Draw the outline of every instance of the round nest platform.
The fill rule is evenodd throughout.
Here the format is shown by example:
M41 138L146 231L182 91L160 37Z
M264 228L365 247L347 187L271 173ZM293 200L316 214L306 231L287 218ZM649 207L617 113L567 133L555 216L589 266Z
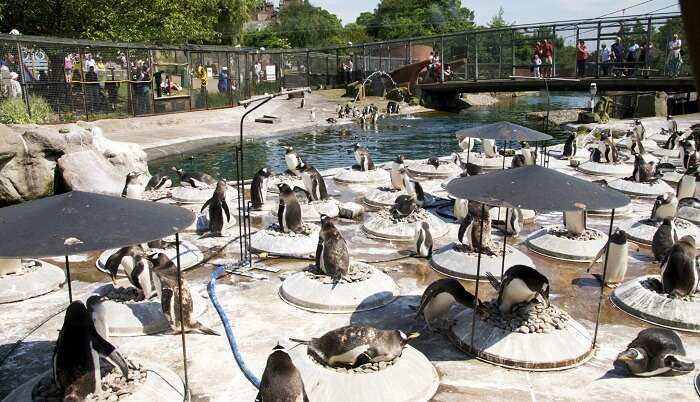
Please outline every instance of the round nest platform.
M700 332L700 299L688 300L670 298L661 292L662 288L659 275L650 275L636 278L621 285L612 292L610 298L614 305L624 312L638 319L657 325L677 330L693 332Z
M651 150L651 154L658 157L663 158L667 158L676 159L680 158L680 148L672 149L659 148L661 147Z
M193 267L203 262L204 256L200 249L192 243L188 241L180 240L180 254L181 270L184 271ZM106 262L111 255L118 251L118 249L111 249L103 252L96 261L96 267L101 271L108 274L108 273L105 267ZM169 258L171 260L176 264L176 249L173 244L173 247L162 250ZM121 277L125 277L126 275L123 264L119 268L117 276ZM162 249L151 249L151 251L160 250Z
M430 362L421 352L410 346L405 347L401 356L391 364L387 364L384 368L376 370L368 369L361 372L342 372L319 364L308 355L307 346L302 345L288 350L295 365L301 373L305 383L309 399L313 401L332 401L355 402L377 401L388 402L408 402L429 401L438 389L439 383L439 377L436 370Z
M631 204L629 204L622 207L615 209L615 214L616 218L619 217L625 217L630 215L632 211ZM610 217L613 210L587 210L588 216L593 217Z
M506 208L494 207L490 209L490 214L492 221L504 222L506 215ZM521 209L522 218L522 222L526 224L533 223L536 218L536 214L534 210L526 209Z
M104 335L110 337L126 337L147 335L165 332L171 329L170 324L162 311L160 300L155 296L149 300L136 301L136 290L126 281L121 281L116 289L113 284L107 284L95 290L94 294L101 296L106 299L95 305L93 317L100 317L107 331ZM206 310L207 306L203 298L193 293L193 298L194 317L200 317Z
M264 252L274 256L306 258L314 258L318 242L319 226L306 223L302 233L285 233L280 230L278 224L272 224L267 228L258 231L251 236L251 250L257 253Z
M688 221L696 225L700 224L700 209L696 208L688 207L681 207L678 211L678 217Z
M563 225L555 225L546 227L537 231L527 238L526 243L528 248L537 253L548 257L567 261L578 262L592 262L600 250L606 245L608 236L599 230L589 228L582 236L575 237L569 234Z
M667 172L662 174L661 178L666 182L675 188L675 187L680 181L684 175L684 173L682 172L672 171L674 172Z
M306 204L300 204L303 222L320 222L321 214L334 218L338 216L340 212L339 203L333 200L327 200L323 201L316 201ZM278 211L278 207L270 208L270 213L277 218Z
M467 152L460 154L461 159L466 162L472 163L486 170L498 170L503 169L504 165L503 156L499 155L491 158L486 157L484 154L471 152L467 160ZM507 156L509 157L505 157L505 168L510 167L512 162L512 156Z
M186 228L183 232L188 233L192 233L201 234L205 233L209 231L209 224L210 224L208 207L201 212L202 213L197 212L195 220L190 226ZM226 217L225 212L223 216L224 220L223 231L231 228L236 225L236 220L232 214L229 221L226 221ZM233 214L233 211L230 212Z
M417 163L407 165L406 169L413 175L433 179L447 178L455 175L461 173L461 169L457 165L450 161L440 160L438 168L425 162Z
M614 163L602 163L587 161L580 164L577 169L582 172L590 175L603 176L609 176L624 177L632 175L634 168L632 165L624 163L612 164Z
M282 175L277 175L273 176L268 179L268 192L275 193L280 193L277 185L283 183L287 184L291 188L297 186L304 189L304 184L302 179L300 177L287 174Z
M363 198L363 202L367 205L372 207L381 208L389 207L393 206L395 201L398 196L407 194L406 190L397 190L387 187L381 187L368 193ZM425 193L425 207L430 207L434 205L436 201L433 195Z
M299 272L285 279L279 289L279 296L287 303L303 310L322 313L350 313L371 310L382 307L392 302L399 294L399 290L393 279L381 271L369 265L358 262L352 261L350 265L351 273L348 278L342 279L335 285L331 278L320 273L315 270Z
M211 198L215 190L215 186L208 188L196 188L184 186L181 186L171 189L171 197L175 202L183 204L202 204ZM237 195L236 189L229 186L227 186L226 197L227 201L230 203L232 199L236 199Z
M646 198L655 198L662 194L669 192L673 193L676 191L668 184L662 180L658 180L648 183L643 183L622 179L618 179L609 183L608 186L625 194L633 197Z
M22 259L22 268L19 272L3 276L0 276L0 304L17 302L49 293L58 289L65 282L66 278L64 271L60 268L52 264L40 260L30 259Z
M657 142L650 139L646 139L641 141L643 148L648 151L653 150L658 148ZM625 149L630 149L632 142L631 137L624 137L615 144L616 146L621 147Z
M340 183L351 184L385 183L390 181L390 174L386 170L379 168L373 170L365 171L356 170L347 168L339 172L334 176L334 180Z
M181 378L175 373L169 369L147 361L140 365L146 370L146 376L144 380L135 385L131 393L121 398L117 397L117 392L113 391L106 395L102 394L102 397L109 395L116 397L121 402L166 402L181 401L185 400L184 384ZM34 401L33 392L40 382L51 381L53 374L50 369L24 383L17 388L4 399L3 402L30 402ZM102 398L90 398L85 400L90 402L94 401L103 400ZM107 398L106 401L115 400ZM100 396L100 394L94 396Z
M438 273L451 277L464 280L477 280L477 275L478 253L474 251L466 252L461 244L456 243L452 243L434 252L430 260L431 266ZM482 254L479 279L485 279L487 271L497 278L501 278L503 245L502 243L494 242L496 255L492 255ZM534 262L526 255L509 244L506 248L505 269L518 264L530 266L534 266Z
M456 347L480 360L496 365L513 369L532 371L549 371L569 369L581 365L593 356L592 338L583 326L573 319L569 319L566 326L562 329L557 329L547 332L525 333L500 328L494 320L484 318L481 314L477 315L473 350L471 346L472 323L474 310L466 308L455 317L456 323L449 329L448 336L450 340Z
M647 246L652 246L653 237L658 228L657 224L649 219L645 219L626 224L621 226L626 232L629 240L636 243ZM692 223L683 219L676 218L675 223L679 239L680 238L689 235L695 239L698 248L700 248L700 229Z
M428 223L433 240L447 234L449 230L449 226L436 216L424 209L419 209L406 218L395 220L390 214L389 210L381 210L368 219L363 223L362 228L368 236L385 240L410 241L414 239L416 226L417 221L424 221Z

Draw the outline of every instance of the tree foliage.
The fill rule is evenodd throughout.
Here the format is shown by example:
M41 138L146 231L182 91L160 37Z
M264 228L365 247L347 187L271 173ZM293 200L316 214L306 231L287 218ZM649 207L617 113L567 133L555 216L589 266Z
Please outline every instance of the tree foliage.
M322 8L311 5L308 0L304 0L303 2L295 3L285 6L279 14L278 23L275 28L279 35L287 38L292 47L319 47L333 45L338 45L343 43L343 28L341 23L337 16Z
M267 27L258 31L246 33L243 39L243 43L245 46L270 49L287 49L292 47L288 39L279 35L272 27Z

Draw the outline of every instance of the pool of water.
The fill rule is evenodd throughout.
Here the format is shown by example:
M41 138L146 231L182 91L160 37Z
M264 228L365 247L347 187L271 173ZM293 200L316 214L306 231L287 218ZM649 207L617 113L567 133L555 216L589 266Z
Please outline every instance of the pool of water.
M350 124L327 127L309 127L282 137L247 141L244 150L244 176L249 179L260 167L267 166L275 172L281 172L286 169L283 146L293 146L302 159L320 170L335 167L348 166L356 162L350 148L357 142L362 143L369 151L376 162L390 161L400 154L409 159L415 159L447 155L459 149L455 136L456 130L501 121L509 121L543 131L543 123L526 120L527 112L547 110L547 96L523 96L501 101L491 106L470 107L457 114L438 113L434 112L411 116L393 117L380 120L376 128L363 128L355 124ZM170 167L175 166L188 170L203 171L215 177L234 179L235 173L233 146L226 145L168 157L152 161L149 166L152 173L159 172L172 175ZM585 93L553 94L550 98L551 110L584 107L588 105L589 95ZM550 127L549 134L560 140L564 133L556 127Z

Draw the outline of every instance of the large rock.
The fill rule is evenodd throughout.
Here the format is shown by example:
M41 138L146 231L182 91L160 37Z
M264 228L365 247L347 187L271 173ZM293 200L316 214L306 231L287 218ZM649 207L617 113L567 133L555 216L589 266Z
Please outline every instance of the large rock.
M67 189L71 190L86 191L112 195L120 195L124 186L125 179L114 166L110 164L106 158L93 149L83 151L70 153L63 156L58 160L58 166Z

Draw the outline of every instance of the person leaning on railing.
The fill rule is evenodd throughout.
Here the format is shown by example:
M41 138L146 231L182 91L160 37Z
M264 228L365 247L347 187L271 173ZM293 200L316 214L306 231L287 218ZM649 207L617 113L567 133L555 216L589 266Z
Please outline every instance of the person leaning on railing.
M672 40L668 42L668 52L667 61L669 76L673 78L677 78L680 73L681 68L682 64L682 56L681 54L682 42L678 35L679 34L674 34Z

